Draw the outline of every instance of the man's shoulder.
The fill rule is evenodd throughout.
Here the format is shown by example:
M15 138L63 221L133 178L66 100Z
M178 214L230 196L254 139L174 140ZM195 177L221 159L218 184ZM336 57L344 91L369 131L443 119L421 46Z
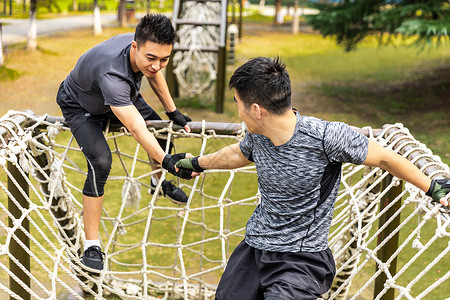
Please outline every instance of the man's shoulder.
M132 33L122 33L124 34L119 34L112 37L104 41L105 42L111 41L109 42L116 41L125 41L131 43L134 39L134 34Z
M327 126L330 122L311 116L302 116L298 115L298 118L297 131L303 134L307 135L316 139L321 139L324 135L325 130Z
M123 52L124 49L130 45L134 37L132 33L126 33L124 34L120 34L112 37L98 44L87 52L92 56L105 56L104 59L108 58L112 58L116 59L115 56ZM102 60L102 57L98 57L98 59Z

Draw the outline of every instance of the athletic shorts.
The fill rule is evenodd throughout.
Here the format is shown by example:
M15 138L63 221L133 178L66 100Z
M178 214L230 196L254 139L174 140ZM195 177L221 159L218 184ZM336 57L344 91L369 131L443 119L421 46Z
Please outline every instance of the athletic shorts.
M275 252L259 250L250 246L242 241L232 253L218 286L216 293L216 300L257 300L261 299L282 300L311 300L316 299L329 290L333 281L336 272L334 260L330 249L314 253L304 252L293 253L289 252Z

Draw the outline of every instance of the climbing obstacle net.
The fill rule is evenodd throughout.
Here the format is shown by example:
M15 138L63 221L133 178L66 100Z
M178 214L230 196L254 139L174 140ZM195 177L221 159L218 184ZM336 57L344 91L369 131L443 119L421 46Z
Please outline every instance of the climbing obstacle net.
M100 231L100 237L105 257L105 270L93 277L78 266L84 240L81 195L86 173L85 159L67 127L56 118L12 111L0 119L1 142L0 147L0 298L8 296L21 300L25 294L37 299L83 299L87 293L98 299L214 299L215 289L231 252L243 237L246 221L259 201L256 174L253 166L232 170L210 170L190 181L178 180L161 169L152 169L147 155L124 128L110 126L105 133L113 155L113 167L106 188ZM449 217L447 209L433 203L420 190L393 177L380 169L344 164L342 171L342 181L328 243L336 259L337 273L332 289L322 299L379 299L391 294L397 299L446 299L445 284L450 275L448 260L449 244ZM168 122L160 121L148 125L155 135L173 141L177 152L190 152L195 155L207 154L244 138L245 128L242 124L191 122L193 132L189 134ZM375 130L370 128L356 129L409 159L432 178L450 177L449 168L424 145L413 138L400 123ZM160 171L166 179L174 180L190 197L185 206L175 205L157 192L149 192L150 175Z
M217 51L207 51L207 49L214 49L221 43L220 26L212 25L216 22L220 23L223 2L203 1L205 2L187 1L183 7L180 17L185 20L195 21L196 24L186 24L180 25L177 31L179 38L175 45L175 48L189 49L186 51L177 51L173 58L175 67L174 71L179 85L179 92L181 97L190 97L197 96L204 104L212 102L214 98L214 88L217 77L218 59Z

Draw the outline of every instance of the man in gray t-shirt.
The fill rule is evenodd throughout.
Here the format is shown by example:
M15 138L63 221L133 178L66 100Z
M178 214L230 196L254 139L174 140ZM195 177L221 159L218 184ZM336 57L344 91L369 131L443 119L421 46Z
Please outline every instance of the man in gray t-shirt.
M335 274L335 265L327 241L334 205L340 184L341 164L345 162L383 168L397 177L415 185L446 206L442 197L450 191L450 180L443 182L432 181L406 159L358 133L344 123L323 121L316 118L301 115L291 107L291 88L289 76L281 60L260 57L251 60L237 69L230 80L229 87L235 89L235 100L240 118L246 123L248 132L240 143L228 146L212 154L200 157L180 159L175 167L183 167L198 172L208 169L232 169L242 167L254 162L256 167L261 200L247 224L245 238L233 251L216 292L216 300L242 299L251 300L263 299L270 300L316 299L330 288Z
M108 122L121 122L144 149L152 160L159 163L172 174L184 178L190 178L192 172L184 169L175 170L174 164L178 160L185 157L185 153L171 155L166 153L166 140L157 140L147 128L145 121L161 119L145 101L140 93L141 80L145 77L165 109L168 116L173 122L183 126L188 133L191 129L187 124L191 119L177 110L161 70L167 66L176 35L170 20L162 15L153 14L144 16L136 28L134 35L131 33L118 35L94 47L81 56L74 68L60 86L57 96L57 101L68 124L78 144L86 157L88 170L83 192L83 216L85 232L85 250L81 260L83 265L98 271L103 269L103 254L101 250L98 231L103 202L104 188L112 165L112 155L102 131ZM188 198L182 190L165 179L161 185L162 193L177 204L185 204ZM154 193L161 173L155 172L151 180L150 187Z

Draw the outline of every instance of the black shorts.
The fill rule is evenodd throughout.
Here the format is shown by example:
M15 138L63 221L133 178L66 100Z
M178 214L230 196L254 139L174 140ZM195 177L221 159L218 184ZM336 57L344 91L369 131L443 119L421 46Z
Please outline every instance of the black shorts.
M264 299L301 300L316 299L329 290L333 281L336 272L334 260L330 249L314 253L304 252L293 253L289 252L272 252L255 249L242 241L232 253L216 292L216 300L255 300Z

